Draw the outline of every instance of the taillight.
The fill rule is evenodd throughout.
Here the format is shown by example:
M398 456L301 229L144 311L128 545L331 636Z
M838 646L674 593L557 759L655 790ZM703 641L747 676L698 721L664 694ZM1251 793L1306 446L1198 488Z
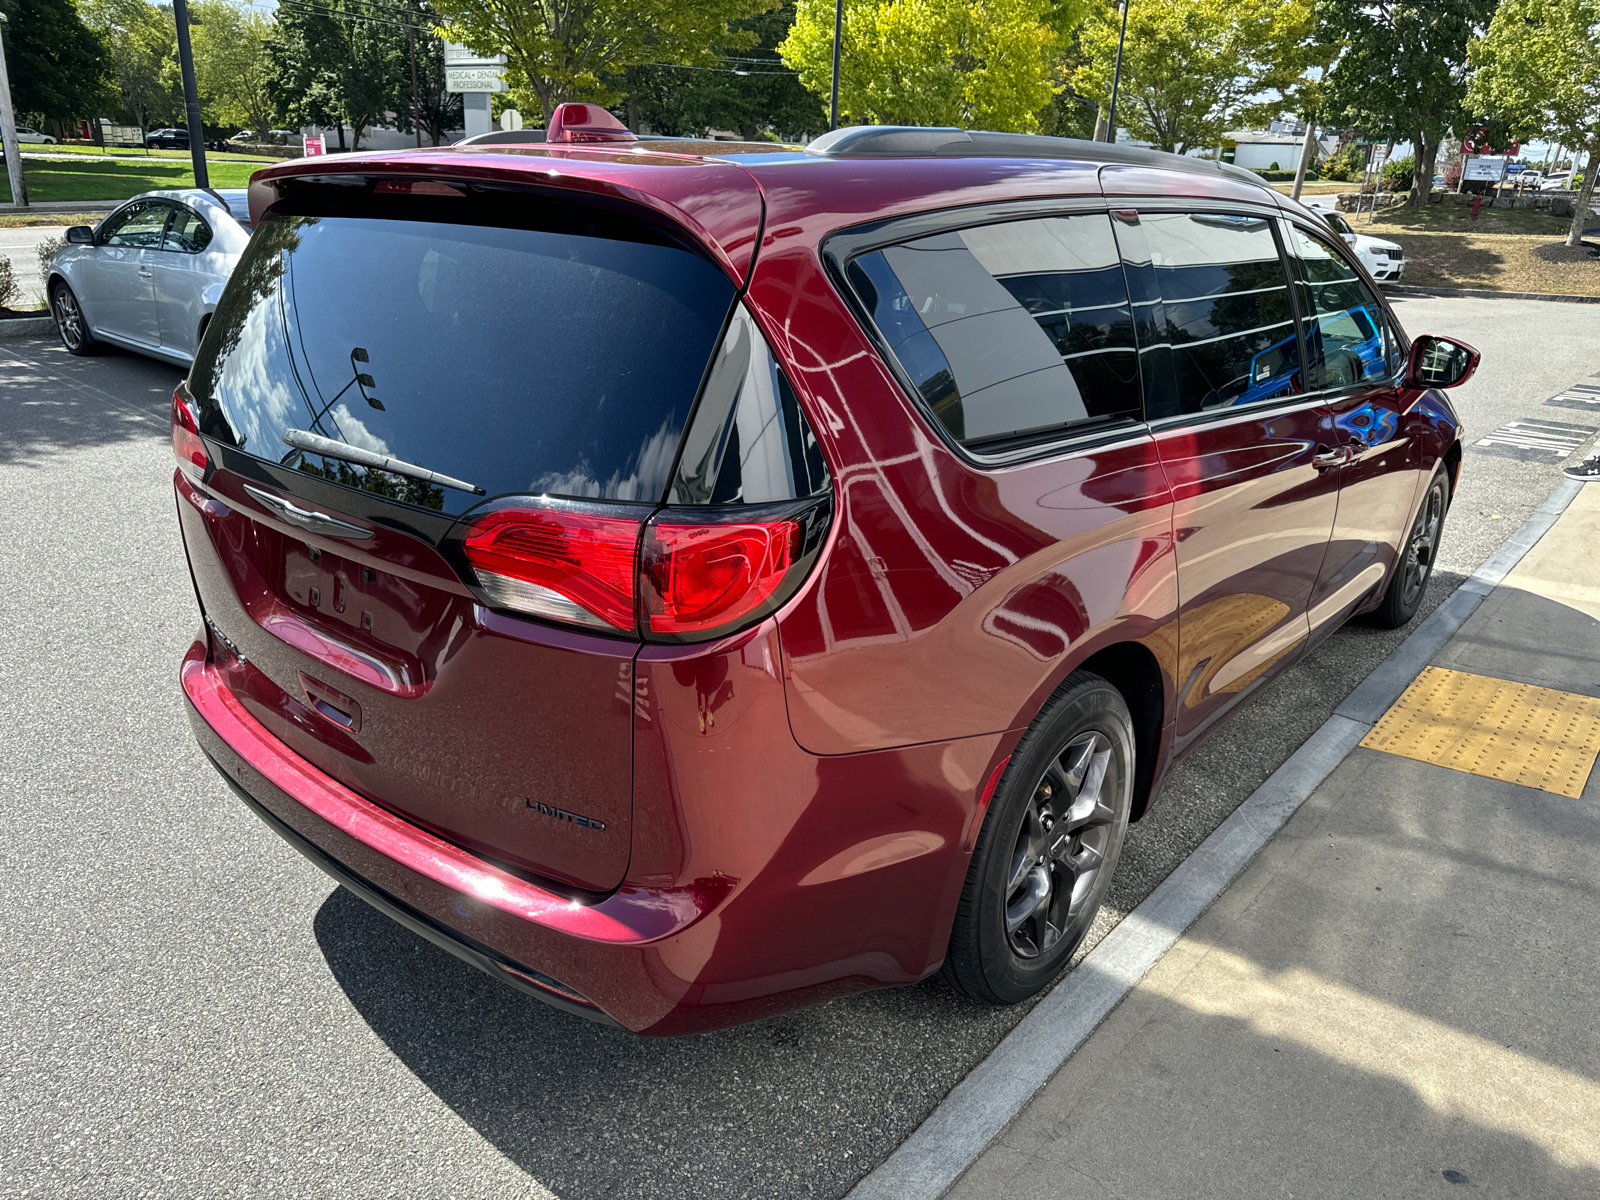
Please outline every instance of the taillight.
M496 605L562 621L631 632L635 629L635 558L641 523L635 518L602 516L554 509L507 508L490 513L476 521L465 534L463 550L484 591Z
M202 478L208 465L208 455L199 434L198 424L193 410L180 389L175 390L171 408L171 437L173 450L181 469L197 479Z
M658 520L646 530L640 573L646 634L686 635L733 625L772 597L801 555L802 525L795 519L781 519L759 523L719 524L678 524Z

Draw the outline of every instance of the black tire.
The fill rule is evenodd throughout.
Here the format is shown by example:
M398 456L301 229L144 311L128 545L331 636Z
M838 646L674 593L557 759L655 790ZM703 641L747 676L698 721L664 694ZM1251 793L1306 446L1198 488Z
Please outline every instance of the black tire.
M1436 559L1443 523L1449 504L1449 479L1442 464L1433 475L1412 527L1403 546L1383 598L1378 607L1367 616L1367 622L1381 628L1399 628L1411 622L1419 608Z
M74 356L89 356L99 352L103 345L94 336L72 289L63 281L58 280L51 287L51 311L64 347Z
M1119 856L1130 815L1136 748L1132 721L1121 693L1102 678L1080 670L1067 677L1014 750L980 832L957 912L945 965L946 976L970 997L995 1004L1014 1004L1038 994L1059 975L1089 928L1104 897Z

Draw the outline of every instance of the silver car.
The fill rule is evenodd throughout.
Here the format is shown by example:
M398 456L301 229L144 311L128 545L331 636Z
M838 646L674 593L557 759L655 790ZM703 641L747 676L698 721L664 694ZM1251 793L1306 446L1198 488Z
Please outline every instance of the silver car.
M50 306L65 347L74 355L90 355L106 342L180 365L189 365L221 292L248 241L250 230L245 189L149 191L128 201L93 228L77 225L66 232L67 243L52 256L45 283Z

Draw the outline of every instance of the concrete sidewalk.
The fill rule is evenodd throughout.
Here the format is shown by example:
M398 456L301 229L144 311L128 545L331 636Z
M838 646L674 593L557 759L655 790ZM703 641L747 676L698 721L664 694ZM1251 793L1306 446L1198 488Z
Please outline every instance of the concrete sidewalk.
M946 1194L965 1200L1091 1197L1422 1196L1473 1186L1495 1196L1600 1196L1600 773L1592 772L1600 715L1600 607L1600 486L1588 487L1433 658L1432 667L1325 780L1251 864L1157 964ZM1369 747L1402 744L1406 718L1427 732L1401 755Z

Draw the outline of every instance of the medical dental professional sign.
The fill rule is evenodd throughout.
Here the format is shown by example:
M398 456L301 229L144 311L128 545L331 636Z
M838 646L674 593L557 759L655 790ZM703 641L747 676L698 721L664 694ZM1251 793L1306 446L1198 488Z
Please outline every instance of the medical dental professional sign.
M459 44L447 42L443 45L446 77L446 91L454 93L500 93L507 90L504 80L505 55L483 56Z

